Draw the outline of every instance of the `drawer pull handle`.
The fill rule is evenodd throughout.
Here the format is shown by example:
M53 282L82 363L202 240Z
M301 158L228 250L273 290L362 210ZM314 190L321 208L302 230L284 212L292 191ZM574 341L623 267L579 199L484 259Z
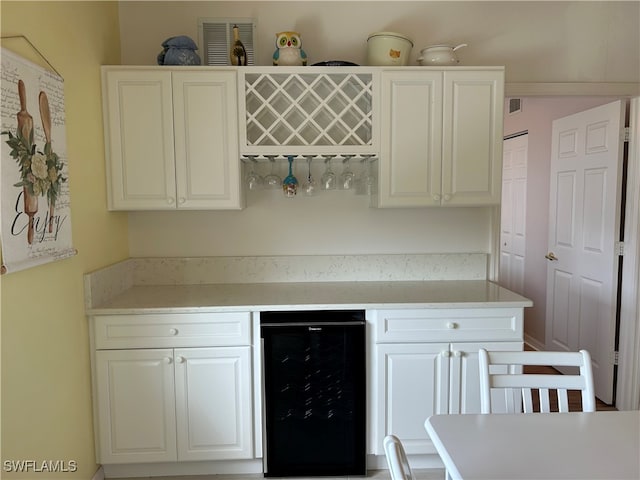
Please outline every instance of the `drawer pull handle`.
M178 335L178 329L175 328L171 328L169 331L170 334L174 336Z
M458 324L454 322L451 322L447 323L447 328L450 329L456 329L458 328Z

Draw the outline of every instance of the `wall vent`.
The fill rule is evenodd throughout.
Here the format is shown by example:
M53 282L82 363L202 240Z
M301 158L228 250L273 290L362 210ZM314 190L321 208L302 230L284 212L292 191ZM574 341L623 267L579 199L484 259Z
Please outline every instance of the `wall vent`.
M230 65L229 53L233 39L233 26L238 25L240 38L247 52L248 65L255 65L256 48L254 42L254 35L256 24L255 20L250 18L200 18L198 21L199 43L202 65L219 66Z
M520 98L511 98L509 99L508 108L508 112L509 114L513 114L520 113L522 110L522 99Z

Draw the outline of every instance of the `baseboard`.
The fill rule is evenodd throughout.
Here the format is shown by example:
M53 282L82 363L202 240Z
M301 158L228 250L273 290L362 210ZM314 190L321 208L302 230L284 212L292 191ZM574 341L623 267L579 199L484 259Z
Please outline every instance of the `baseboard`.
M254 459L252 460L226 461L204 461L182 462L151 463L145 464L110 464L104 465L104 469L106 478L155 477L172 476L205 475L226 475L233 474L240 475L261 474L263 471L262 459Z
M524 337L525 344L526 344L534 350L544 351L545 349L545 345L534 338L530 336L525 334Z
M408 459L412 469L444 469L444 465L441 460L438 454L426 454L422 455L408 455ZM384 455L367 455L367 469L371 471L382 470L388 470L386 458Z
M101 464L93 476L91 480L105 480L105 474L102 466Z

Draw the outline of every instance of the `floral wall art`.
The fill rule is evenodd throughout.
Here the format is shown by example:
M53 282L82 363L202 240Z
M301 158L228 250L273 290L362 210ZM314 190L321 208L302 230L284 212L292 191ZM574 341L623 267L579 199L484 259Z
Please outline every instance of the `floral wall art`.
M35 64L3 48L1 54L1 131L0 195L2 258L2 273L23 269L71 256L76 253L72 246L69 185L65 139L65 119L63 79L58 75Z

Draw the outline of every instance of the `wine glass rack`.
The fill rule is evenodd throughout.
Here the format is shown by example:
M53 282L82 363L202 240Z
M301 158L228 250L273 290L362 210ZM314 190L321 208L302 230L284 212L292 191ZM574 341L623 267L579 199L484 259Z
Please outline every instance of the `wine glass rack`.
M244 78L244 110L245 125L241 125L242 139L242 152L259 154L281 152L281 147L288 147L287 152L298 154L313 153L358 153L375 152L377 145L374 136L374 110L373 73L369 71L322 69L304 67L296 69L277 67L253 72L249 69L242 71Z

